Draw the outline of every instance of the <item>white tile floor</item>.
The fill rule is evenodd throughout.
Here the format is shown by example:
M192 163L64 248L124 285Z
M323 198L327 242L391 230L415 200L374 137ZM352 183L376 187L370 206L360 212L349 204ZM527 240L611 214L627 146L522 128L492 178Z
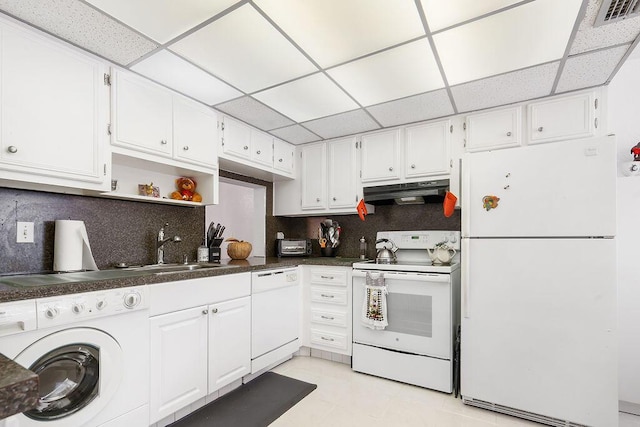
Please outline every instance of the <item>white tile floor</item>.
M316 384L318 388L270 425L276 427L322 426L341 427L375 426L416 427L434 426L441 427L489 427L493 426L508 427L542 426L543 425L464 405L460 399L456 399L451 395L354 372L349 365L312 357L298 356L276 367L273 371L291 377ZM620 427L640 427L640 417L620 413Z

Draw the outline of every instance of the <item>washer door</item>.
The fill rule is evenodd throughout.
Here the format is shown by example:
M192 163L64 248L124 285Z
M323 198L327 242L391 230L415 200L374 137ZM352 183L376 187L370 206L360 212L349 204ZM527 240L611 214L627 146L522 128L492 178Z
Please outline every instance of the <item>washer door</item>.
M109 335L99 330L88 328L74 328L53 333L33 343L16 357L15 361L35 372L39 375L39 383L40 399L36 408L23 414L24 418L20 420L20 425L31 426L45 425L53 427L82 426L100 413L115 394L121 381L122 363L122 350L116 341Z

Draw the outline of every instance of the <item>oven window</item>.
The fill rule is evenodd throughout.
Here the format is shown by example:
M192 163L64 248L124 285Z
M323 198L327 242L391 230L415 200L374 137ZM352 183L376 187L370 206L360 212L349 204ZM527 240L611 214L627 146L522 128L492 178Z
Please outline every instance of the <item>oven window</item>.
M87 405L98 395L99 387L99 350L93 346L82 344L75 344L61 347L46 354L33 364L29 369L39 375L39 391L40 397L36 408L24 413L27 417L40 421L54 420L73 414Z
M432 338L433 316L433 297L429 295L404 294L398 293L389 293L387 296L387 315L388 325L385 329L389 331L405 334L427 337Z

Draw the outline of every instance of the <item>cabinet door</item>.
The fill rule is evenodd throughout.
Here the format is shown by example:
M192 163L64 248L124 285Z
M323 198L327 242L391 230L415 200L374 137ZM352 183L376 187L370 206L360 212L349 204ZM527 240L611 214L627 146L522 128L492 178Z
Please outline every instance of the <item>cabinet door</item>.
M301 165L301 182L302 188L301 193L302 203L301 205L302 209L321 209L327 207L327 155L325 142L318 144L313 144L305 146L301 149L302 158Z
M266 166L273 167L273 137L269 135L252 129L251 132L251 160Z
M115 135L112 142L116 145L164 156L169 157L173 156L172 133L172 94L167 90L132 74L114 71L114 102L113 115L115 119Z
M355 207L358 201L357 180L357 156L356 139L353 137L329 142L327 143L329 171L328 182L328 193L329 197L328 204L329 208L342 208Z
M212 167L217 166L217 114L212 110L188 100L174 97L173 108L173 125L174 157L180 160Z
M103 79L105 70L101 64L56 43L8 26L2 26L1 53L2 57L0 91L1 124L0 163L2 168L81 181L102 182L104 176L101 146L106 136L106 121L102 113L107 101Z
M239 122L224 116L222 125L221 140L223 153L237 156L248 159L250 158L251 128Z
M208 389L211 393L251 372L251 296L240 298L209 306L210 313L209 320L209 364Z
M492 111L471 115L467 117L466 128L467 132L466 147L467 152L481 151L499 148L503 148L517 146L521 144L521 107L512 108Z
M449 149L450 121L446 121L408 127L405 130L405 177L412 178L445 174L449 173Z
M277 170L284 172L288 174L293 174L294 168L294 158L295 148L293 145L286 142L278 139L274 139L274 160L273 167Z
M528 106L529 119L530 125L529 130L530 144L594 136L596 132L597 122L595 115L597 100L592 92L590 92L532 104Z
M171 414L189 404L207 395L207 306L202 306L150 318L150 422L153 423Z
M400 163L400 128L394 130L374 133L362 136L361 142L362 144L362 183L391 180L397 180L401 178Z

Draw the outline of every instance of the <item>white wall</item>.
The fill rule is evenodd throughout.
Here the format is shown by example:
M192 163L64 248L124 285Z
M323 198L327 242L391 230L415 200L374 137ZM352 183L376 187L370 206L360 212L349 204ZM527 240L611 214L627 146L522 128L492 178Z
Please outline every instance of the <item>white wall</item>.
M205 221L205 233L210 222L220 223L226 227L223 236L225 240L230 237L250 242L253 248L250 256L265 257L265 249L266 187L221 178L219 186L219 204L206 206ZM221 259L228 259L226 248L228 244L225 241L222 245Z
M618 199L617 241L618 277L619 330L619 400L640 406L640 224L640 176L625 177L622 173L622 164L633 160L630 149L640 141L640 55L636 58L630 58L617 73L608 89L608 129L617 136L619 171L617 195Z

